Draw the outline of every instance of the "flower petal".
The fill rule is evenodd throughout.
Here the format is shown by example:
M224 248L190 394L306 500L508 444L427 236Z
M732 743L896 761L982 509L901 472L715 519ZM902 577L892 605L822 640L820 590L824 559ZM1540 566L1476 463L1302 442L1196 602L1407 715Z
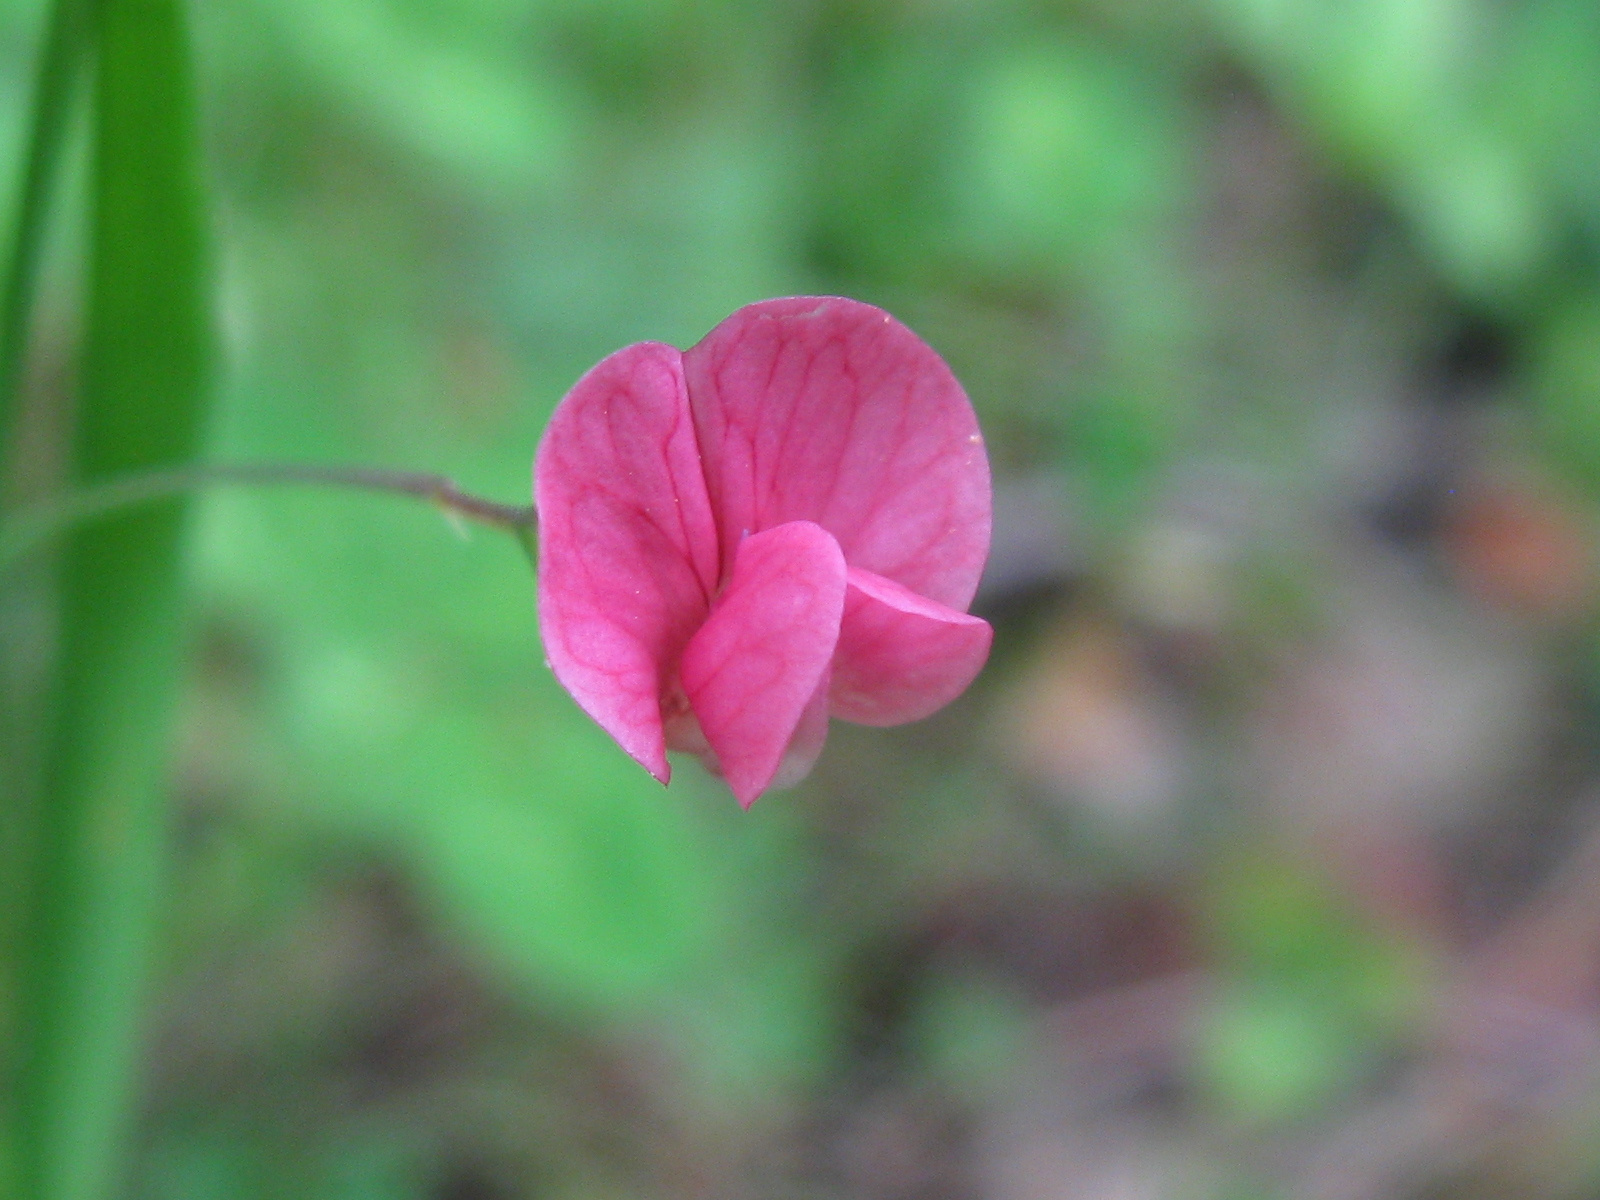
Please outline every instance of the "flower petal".
M797 729L813 758L826 728L814 720L798 730L824 680L837 642L844 602L846 565L838 543L827 531L810 522L790 522L749 536L738 546L730 581L708 619L686 646L681 663L681 680L705 737L732 792L745 808L773 783Z
M963 692L986 662L992 639L992 628L981 619L930 600L876 574L853 567L848 570L848 586L831 684L832 714L865 725L885 726L919 720L943 707Z
M843 298L795 297L749 305L726 319L684 356L684 371L705 464L707 485L721 537L725 570L742 535L794 520L814 521L836 537L850 564L875 572L945 605L963 609L970 603L987 554L990 534L990 479L985 451L972 408L959 384L939 356L917 336L880 309Z
M684 386L680 352L666 345L643 343L617 351L588 372L558 405L541 443L535 462L535 496L539 525L540 627L548 659L557 677L584 710L663 783L670 777L662 729L661 694L669 687L681 650L708 613L719 570L717 541Z

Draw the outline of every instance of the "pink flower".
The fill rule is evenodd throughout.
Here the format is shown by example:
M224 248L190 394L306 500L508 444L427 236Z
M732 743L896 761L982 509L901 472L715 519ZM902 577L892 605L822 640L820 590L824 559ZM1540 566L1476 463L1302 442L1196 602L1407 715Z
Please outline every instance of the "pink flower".
M640 343L614 353L585 374L557 407L536 456L535 495L539 525L540 628L551 667L579 705L660 782L670 778L667 749L697 752L747 807L766 789L804 777L822 748L829 716L883 727L926 717L960 695L985 663L993 633L987 623L966 613L989 550L990 472L974 413L959 383L932 349L884 311L843 298L797 297L760 302L737 311L686 353L660 343Z

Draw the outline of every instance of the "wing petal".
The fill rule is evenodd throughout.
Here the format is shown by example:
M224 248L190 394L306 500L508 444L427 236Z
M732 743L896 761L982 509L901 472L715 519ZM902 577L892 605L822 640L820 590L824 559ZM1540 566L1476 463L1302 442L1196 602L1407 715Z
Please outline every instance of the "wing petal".
M643 342L609 356L580 379L554 412L535 460L535 496L539 526L539 619L546 655L557 677L584 710L662 783L669 777L662 725L661 696L671 686L682 649L707 615L719 572L718 545L683 378L680 352L669 346Z
M848 587L831 682L832 713L843 719L867 725L886 726L918 720L933 713L960 695L977 675L988 657L993 629L981 619L930 600L886 578L857 568L848 570Z

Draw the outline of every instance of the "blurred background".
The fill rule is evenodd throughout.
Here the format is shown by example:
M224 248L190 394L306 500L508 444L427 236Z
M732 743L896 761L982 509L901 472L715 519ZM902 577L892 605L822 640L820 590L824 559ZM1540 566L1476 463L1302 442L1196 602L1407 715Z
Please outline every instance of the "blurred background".
M193 652L171 787L177 871L126 1195L144 1200L621 1200L1190 1200L1580 1197L1600 1195L1600 652L1595 561L1600 473L1600 4L1579 0L210 0L196 7L227 363L209 448L213 459L354 463L445 472L489 497L524 502L533 450L553 403L600 356L637 339L689 345L737 306L775 294L842 293L887 307L944 353L980 411L997 475L995 549L977 609L997 626L994 660L967 697L924 724L884 731L838 725L812 778L745 813L691 762L665 793L582 716L541 664L531 572L510 538L458 534L424 506L352 494L219 489L202 503L194 546ZM51 476L79 324L71 244L57 247L8 487L24 496ZM0 4L0 155L16 172L40 8ZM12 586L0 638L22 676L50 637L43 611Z

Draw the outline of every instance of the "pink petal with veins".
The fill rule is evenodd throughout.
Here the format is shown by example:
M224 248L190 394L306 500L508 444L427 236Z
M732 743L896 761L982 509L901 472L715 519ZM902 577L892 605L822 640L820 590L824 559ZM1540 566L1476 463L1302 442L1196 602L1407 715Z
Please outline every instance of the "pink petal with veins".
M684 370L726 567L741 536L793 520L813 521L835 536L850 565L875 572L944 605L965 610L973 595L989 549L991 492L987 458L972 408L959 384L939 356L917 336L879 308L842 298L797 297L752 304L733 313L684 356Z
M661 696L675 686L674 671L683 647L707 617L720 570L715 526L707 497L677 349L646 342L617 351L587 373L557 408L542 440L534 468L539 530L540 628L550 666L581 707L662 783L669 778L662 725Z
M682 684L719 768L738 801L747 808L774 780L805 716L811 717L796 753L814 755L826 728L819 726L816 697L823 689L838 637L846 587L846 563L837 541L818 525L800 520L753 534L738 545L730 579L707 620L685 648L681 664Z
M915 721L936 712L962 693L985 664L992 639L992 629L984 620L934 602L874 573L851 567L848 572L848 587L831 682L832 712L843 719L866 725L883 726Z
M829 713L876 726L927 716L961 693L982 665L992 636L987 623L966 614L987 554L990 531L990 473L974 414L959 385L934 350L880 309L841 298L800 297L759 303L737 311L687 353L649 342L618 351L585 375L558 406L536 456L535 494L539 518L540 625L551 667L585 711L663 783L669 775L666 749L692 751L721 772L746 807L764 790L795 782L810 769L826 738Z

